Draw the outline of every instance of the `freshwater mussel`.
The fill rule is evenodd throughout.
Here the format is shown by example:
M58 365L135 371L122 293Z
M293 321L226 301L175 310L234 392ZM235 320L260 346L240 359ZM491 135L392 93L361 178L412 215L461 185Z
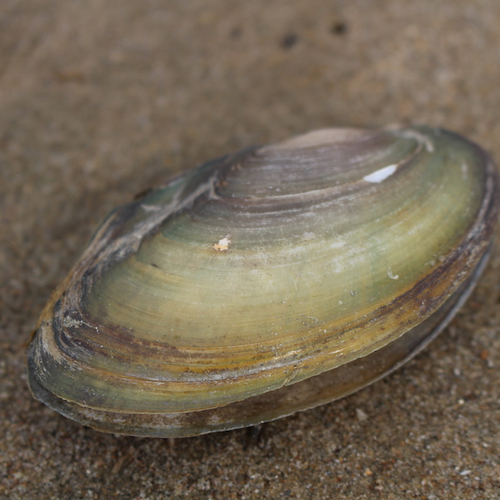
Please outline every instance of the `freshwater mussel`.
M73 270L53 294L40 319L28 349L28 381L35 397L64 415L101 431L144 436L181 437L256 424L337 399L373 382L408 360L444 328L474 286L487 258L499 206L495 169L488 155L476 145L449 131L421 126L391 130L322 129L267 146L252 148L206 163L114 211L104 220Z

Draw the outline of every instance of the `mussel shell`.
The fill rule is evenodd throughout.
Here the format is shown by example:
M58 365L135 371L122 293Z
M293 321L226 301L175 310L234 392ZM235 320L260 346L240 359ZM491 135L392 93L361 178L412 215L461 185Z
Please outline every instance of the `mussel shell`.
M112 212L100 227L78 264L55 293L44 311L28 351L28 376L33 395L63 414L101 430L139 435L185 436L257 423L332 400L374 381L410 357L443 327L473 286L484 263L498 213L497 181L491 159L476 145L450 132L424 127L387 131L332 129L317 131L269 146L249 149L202 165L139 200Z

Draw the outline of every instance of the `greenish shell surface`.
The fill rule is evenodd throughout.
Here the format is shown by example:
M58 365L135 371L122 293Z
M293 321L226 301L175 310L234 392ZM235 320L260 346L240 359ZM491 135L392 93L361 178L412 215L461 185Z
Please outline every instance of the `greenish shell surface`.
M324 129L261 148L252 148L202 165L130 204L113 211L103 222L77 265L53 295L40 320L28 350L28 377L34 396L69 417L105 431L154 436L182 436L254 424L334 399L366 385L402 363L443 327L476 281L491 239L499 208L494 167L485 153L474 144L446 130L416 127L398 130Z

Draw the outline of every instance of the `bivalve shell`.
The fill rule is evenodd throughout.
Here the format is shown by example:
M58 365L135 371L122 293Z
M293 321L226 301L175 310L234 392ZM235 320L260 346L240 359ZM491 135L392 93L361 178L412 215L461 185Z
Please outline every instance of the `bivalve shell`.
M112 212L98 229L79 262L53 294L42 315L28 350L28 380L34 396L64 415L102 431L145 436L186 436L256 424L342 397L378 379L410 358L444 327L469 294L485 264L498 212L497 182L493 163L478 146L448 131L421 126L394 130L329 129L314 131L276 144L253 148L206 163Z

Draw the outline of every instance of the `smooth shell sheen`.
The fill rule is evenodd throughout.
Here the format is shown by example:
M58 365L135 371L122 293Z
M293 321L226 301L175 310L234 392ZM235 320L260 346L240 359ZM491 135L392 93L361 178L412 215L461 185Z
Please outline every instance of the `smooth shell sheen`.
M319 130L272 145L249 149L205 164L111 213L100 227L79 262L49 300L28 350L28 374L31 390L38 399L71 418L104 431L151 436L184 436L254 424L333 400L371 383L407 360L443 328L470 291L484 265L499 207L493 163L478 146L450 132L424 127L388 131L345 129Z

